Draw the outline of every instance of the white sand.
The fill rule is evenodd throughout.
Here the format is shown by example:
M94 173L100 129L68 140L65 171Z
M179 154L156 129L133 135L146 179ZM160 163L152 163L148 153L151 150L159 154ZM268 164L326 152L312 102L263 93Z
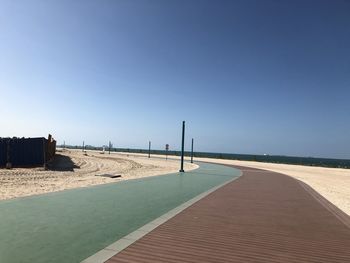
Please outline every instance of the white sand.
M5 169L0 169L0 200L64 190L74 188L116 182L123 180L164 174L178 172L179 168L179 161L170 160L166 160L162 158L148 158L144 156L130 156L113 153L109 155L108 153L102 154L95 151L87 151L87 157L82 151L72 150L66 150L61 152L57 152L57 157L52 168L48 170L41 168L21 168L9 170ZM101 174L121 175L121 178L111 178L96 176ZM197 168L199 166L185 162L185 169L189 170Z

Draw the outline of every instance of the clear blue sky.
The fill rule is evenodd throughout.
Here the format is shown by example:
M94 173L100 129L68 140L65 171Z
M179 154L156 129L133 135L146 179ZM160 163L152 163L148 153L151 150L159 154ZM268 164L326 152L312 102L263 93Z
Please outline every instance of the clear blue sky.
M168 142L171 149L180 149L181 121L187 120L186 148L190 148L190 138L195 137L196 149L201 151L350 158L350 1L335 0L247 1L192 1L110 0L81 1L47 0L37 1L1 0L0 5L0 109L1 115L0 136L46 136L50 131L60 144L65 140L67 144L81 144L84 139L86 144L101 145L111 140L116 147L137 147L146 148L150 139L155 148L163 149Z

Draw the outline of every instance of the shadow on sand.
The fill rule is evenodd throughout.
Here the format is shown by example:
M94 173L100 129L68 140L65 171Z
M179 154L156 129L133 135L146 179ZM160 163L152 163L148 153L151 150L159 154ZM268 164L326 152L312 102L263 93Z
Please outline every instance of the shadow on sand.
M56 154L51 162L47 165L47 169L49 170L56 171L75 171L72 169L77 168L81 168L75 164L70 157L64 155L58 154Z

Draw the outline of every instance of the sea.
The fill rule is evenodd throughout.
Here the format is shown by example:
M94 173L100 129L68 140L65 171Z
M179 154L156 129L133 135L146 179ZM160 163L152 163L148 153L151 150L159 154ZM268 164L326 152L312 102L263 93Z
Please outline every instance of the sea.
M252 161L274 163L289 164L300 165L313 166L324 167L341 168L350 169L350 160L346 159L321 158L313 157L299 157L293 156L271 155L261 155L247 154L225 153L201 152L194 152L193 154L194 158L197 157L214 158L235 160ZM117 148L111 148L110 151L136 153L141 153L148 154L150 150L146 149ZM150 154L154 154L174 156L180 156L182 152L178 151L152 150L151 149ZM90 150L103 150L103 147L86 146L85 149ZM66 148L70 148L81 149L81 146L66 146ZM186 151L184 156L190 156L192 152ZM108 151L109 150L106 146L105 150Z

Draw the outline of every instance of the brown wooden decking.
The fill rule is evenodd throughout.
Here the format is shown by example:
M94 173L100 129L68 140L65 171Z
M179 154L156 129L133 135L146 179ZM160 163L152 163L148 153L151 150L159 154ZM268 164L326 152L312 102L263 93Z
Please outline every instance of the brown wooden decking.
M106 262L151 262L238 262L242 263L257 262L313 262L317 263L350 262L350 222L349 218L314 192L293 178L277 173L249 168L240 167L243 172L243 176L214 192L196 203L154 230Z

